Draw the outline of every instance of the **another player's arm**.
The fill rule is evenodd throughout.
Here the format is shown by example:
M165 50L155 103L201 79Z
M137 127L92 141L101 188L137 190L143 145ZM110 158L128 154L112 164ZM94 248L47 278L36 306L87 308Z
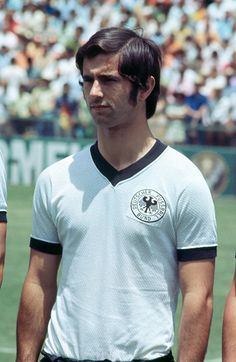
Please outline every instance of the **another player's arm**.
M50 317L51 310L55 300L57 289L57 274L61 256L48 254L31 249L29 269L25 280L22 292L17 321L17 353L16 362L37 362L43 344L47 329L48 322Z
M235 271L234 278L231 285L227 298L224 311L223 326L222 352L222 362L236 362L236 269Z
M203 362L207 348L213 309L213 297L212 295L214 279L214 259L209 259L205 260L179 262L179 272L180 284L182 295L182 310L179 331L179 345L177 362Z
M6 241L7 223L5 222L1 222L0 220L0 289L2 284L3 278L3 273L4 267L5 253L6 245L5 247Z

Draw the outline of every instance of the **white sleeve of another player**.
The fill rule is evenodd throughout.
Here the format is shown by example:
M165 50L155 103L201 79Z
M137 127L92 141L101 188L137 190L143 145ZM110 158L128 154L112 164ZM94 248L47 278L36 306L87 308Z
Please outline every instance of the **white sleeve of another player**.
M0 211L7 211L7 189L6 176L6 172L5 167L3 161L1 151L0 154Z
M49 243L59 243L58 235L53 218L52 213L51 207L52 193L51 181L49 173L46 169L39 177L37 181L34 193L33 203L32 224L32 232L31 237L38 240L45 241Z

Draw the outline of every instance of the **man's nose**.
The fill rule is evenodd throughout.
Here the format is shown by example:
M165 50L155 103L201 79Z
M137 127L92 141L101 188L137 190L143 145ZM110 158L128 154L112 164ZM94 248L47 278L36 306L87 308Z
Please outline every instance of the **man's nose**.
M102 89L98 80L94 80L94 81L90 90L90 96L101 96L99 97L103 96L103 94Z

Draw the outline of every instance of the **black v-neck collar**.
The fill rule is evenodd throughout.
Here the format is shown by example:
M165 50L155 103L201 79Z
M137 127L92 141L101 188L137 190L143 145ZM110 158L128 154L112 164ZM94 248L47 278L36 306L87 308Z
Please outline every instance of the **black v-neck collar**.
M90 150L92 158L95 164L98 169L111 183L114 186L120 182L133 176L144 168L156 159L165 150L167 146L162 143L157 139L153 147L149 150L147 154L137 161L124 169L120 170L115 169L112 165L107 162L101 154L98 148L98 144L97 142L91 146Z

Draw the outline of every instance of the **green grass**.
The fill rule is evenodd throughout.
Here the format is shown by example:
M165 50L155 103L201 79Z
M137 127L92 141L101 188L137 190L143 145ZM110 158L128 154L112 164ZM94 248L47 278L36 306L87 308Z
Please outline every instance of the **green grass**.
M235 266L235 261L234 256L236 248L235 238L236 232L236 224L235 220L236 212L236 197L222 196L216 196L214 199L218 229L218 249L216 261L215 279L214 288L214 305L213 316L206 360L210 361L214 359L221 358L221 343L222 323L224 306L229 286L232 280ZM180 312L180 308L178 308L178 319ZM174 350L176 353L176 345Z
M0 293L0 362L13 362L15 359L14 353L15 345L15 331L17 311L23 282L28 266L29 248L29 238L31 227L31 210L33 189L21 186L10 186L8 192L8 220L7 251L5 268L4 283ZM216 272L214 294L214 313L208 350L207 359L210 360L221 356L221 330L223 309L228 288L233 275L236 227L235 217L236 213L236 197L221 197L217 196L215 200L218 228L219 247L216 268Z
M29 246L28 248L31 220L32 188L23 187L17 186L19 187L9 187L8 194L8 220L7 243L7 250L5 263L4 280L2 288L0 291L0 309L1 313L0 332L0 362L14 362L13 354L1 353L2 349L7 348L11 349L15 347L15 333L16 317L23 280L28 266Z
M216 268L214 294L214 311L207 357L209 358L221 356L221 335L223 312L227 291L228 293L229 286L232 280L235 266L235 260L234 258L236 247L235 237L236 233L236 197L217 197L215 200L218 229L218 242L219 240L218 255L216 261Z

